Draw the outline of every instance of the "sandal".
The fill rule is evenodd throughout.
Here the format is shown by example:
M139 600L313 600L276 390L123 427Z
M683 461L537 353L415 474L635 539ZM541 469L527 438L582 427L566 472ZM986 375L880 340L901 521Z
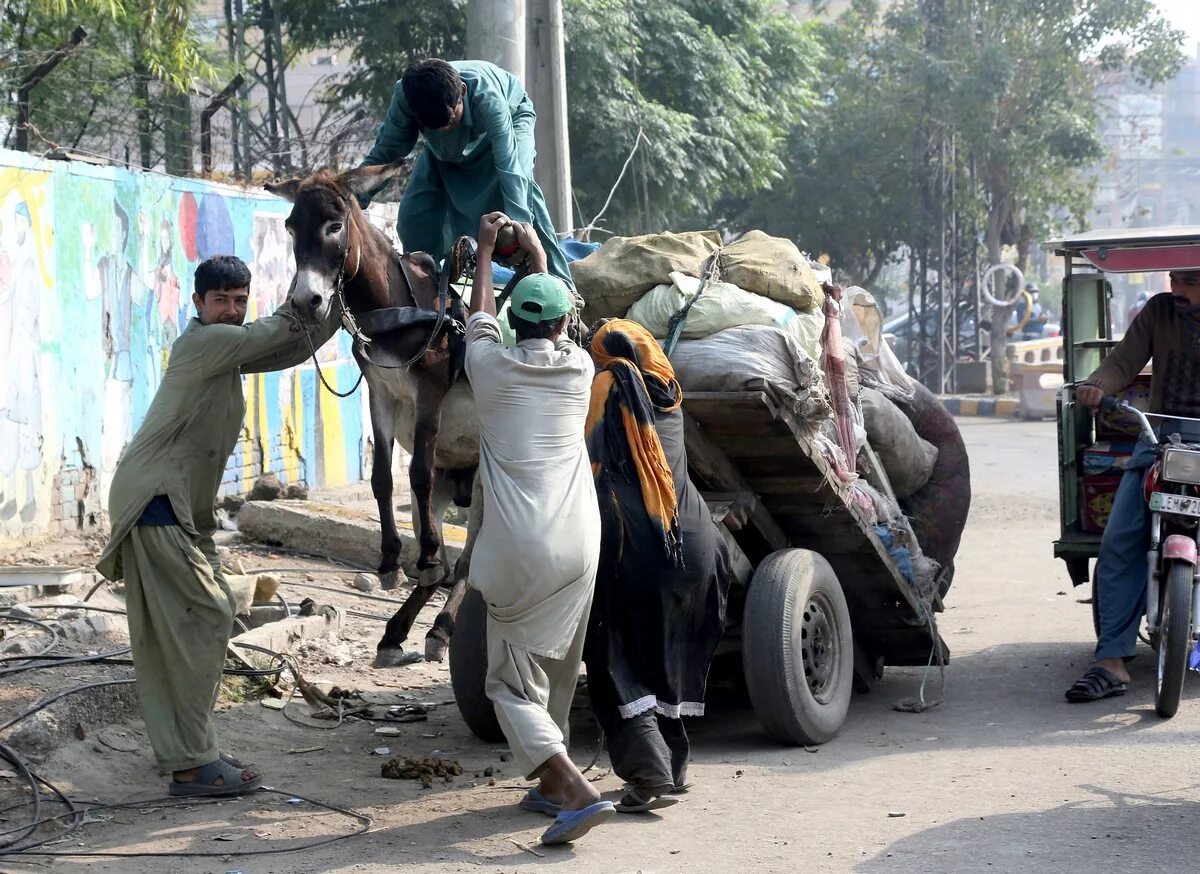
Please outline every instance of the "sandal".
M243 777L245 770L233 766L222 757L203 766L198 769L194 780L185 782L170 781L168 793L172 796L207 796L240 795L257 790L262 784L262 776L255 774L249 780Z
M665 808L677 804L681 799L673 795L644 792L636 788L630 788L616 805L617 812L631 814L648 812ZM669 792L673 791L673 787L667 790Z
M1065 694L1066 699L1073 703L1101 700L1108 697L1122 695L1128 690L1128 684L1122 681L1110 671L1100 666L1093 666L1087 670L1083 676L1072 685Z
M561 804L556 803L547 798L535 788L531 788L523 798L519 804L521 808L527 811L541 813L555 817L563 810Z

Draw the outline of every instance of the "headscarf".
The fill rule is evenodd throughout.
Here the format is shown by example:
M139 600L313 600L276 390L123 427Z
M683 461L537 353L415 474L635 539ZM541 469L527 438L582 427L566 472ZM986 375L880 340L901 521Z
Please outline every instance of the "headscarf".
M590 350L597 368L586 426L586 439L595 477L605 468L628 479L636 474L648 518L661 532L665 550L677 565L682 564L682 548L673 475L655 428L654 412L672 412L681 406L682 392L670 362L650 333L638 323L628 320L611 320L597 330L591 339Z

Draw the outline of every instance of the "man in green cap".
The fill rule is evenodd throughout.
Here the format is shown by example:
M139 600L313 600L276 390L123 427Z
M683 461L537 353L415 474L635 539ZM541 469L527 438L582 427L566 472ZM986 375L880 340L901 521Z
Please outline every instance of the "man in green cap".
M396 86L385 118L363 166L389 164L408 156L422 134L426 146L417 158L399 209L397 231L406 251L425 251L440 260L454 239L473 232L479 216L500 209L517 222L532 223L547 255L547 270L571 285L571 275L541 191L534 178L536 112L518 77L485 61L446 61L432 57L409 66Z
M616 813L581 774L567 754L568 719L578 677L599 556L600 518L584 434L594 368L589 355L564 334L574 305L567 285L547 272L546 256L533 226L512 222L520 246L528 255L531 272L513 290L508 317L518 342L512 349L503 346L495 305L491 263L499 229L511 222L502 212L484 216L479 226L477 263L467 328L466 373L472 386L479 424L480 478L483 495L483 520L473 551L470 579L487 604L488 671L485 687L521 772L540 783L521 800L521 808L556 816L541 840L546 844L573 841Z

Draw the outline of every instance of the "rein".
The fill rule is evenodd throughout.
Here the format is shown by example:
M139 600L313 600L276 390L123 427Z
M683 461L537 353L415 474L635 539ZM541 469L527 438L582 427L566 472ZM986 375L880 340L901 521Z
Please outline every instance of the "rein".
M346 303L344 289L346 282L358 275L362 260L362 244L358 246L355 270L347 278L346 271L350 250L350 234L352 223L348 222L346 230L346 245L334 292L335 298L342 311L342 328L353 337L356 351L373 367L391 370L408 370L427 354L442 331L448 311L451 285L465 274L464 268L469 264L473 275L473 248L469 238L463 237L456 241L439 276L436 310L437 320L427 340L418 352L402 365L389 365L372 361L368 350L372 339L363 333ZM310 332L304 327L314 366L322 385L331 393L340 398L349 397L357 391L366 375L361 369L358 378L349 391L341 392L331 386L320 367ZM401 270L412 294L414 287L408 271L401 260Z

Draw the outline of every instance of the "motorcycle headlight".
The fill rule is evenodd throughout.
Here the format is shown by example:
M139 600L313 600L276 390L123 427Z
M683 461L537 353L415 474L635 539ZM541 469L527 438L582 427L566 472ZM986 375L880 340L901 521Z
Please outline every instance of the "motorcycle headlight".
M1200 451L1174 448L1169 448L1164 451L1162 467L1162 479L1169 482L1200 485Z

